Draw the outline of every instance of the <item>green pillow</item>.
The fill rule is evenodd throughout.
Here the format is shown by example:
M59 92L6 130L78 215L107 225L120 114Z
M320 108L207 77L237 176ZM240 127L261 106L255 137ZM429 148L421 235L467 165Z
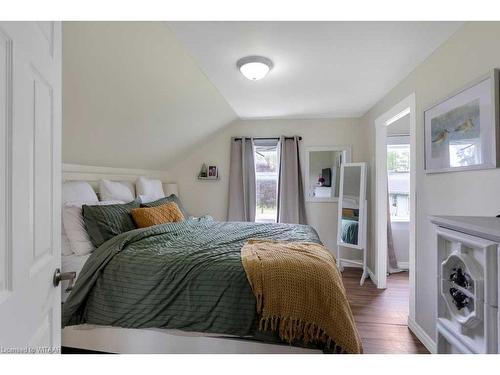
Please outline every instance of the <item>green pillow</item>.
M140 207L140 203L137 199L133 201L125 204L99 205L83 205L82 210L83 218L91 241L95 247L98 247L108 240L119 234L136 229L134 222L130 213L132 209Z
M141 203L140 207L154 207L162 205L168 203L172 202L176 203L185 218L189 216L183 206L180 200L175 194L171 194L170 196L146 203Z

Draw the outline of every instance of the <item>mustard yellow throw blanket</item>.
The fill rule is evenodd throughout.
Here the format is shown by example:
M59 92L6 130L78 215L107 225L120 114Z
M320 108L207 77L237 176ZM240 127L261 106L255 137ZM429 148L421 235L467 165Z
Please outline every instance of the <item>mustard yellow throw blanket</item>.
M333 257L327 248L316 243L261 240L250 240L241 248L241 258L248 279L257 301L257 312L261 316L259 330L278 330L281 339L291 343L299 339L306 343L317 341L324 342L329 348L333 347L336 352L355 353L362 353L362 346L341 278Z

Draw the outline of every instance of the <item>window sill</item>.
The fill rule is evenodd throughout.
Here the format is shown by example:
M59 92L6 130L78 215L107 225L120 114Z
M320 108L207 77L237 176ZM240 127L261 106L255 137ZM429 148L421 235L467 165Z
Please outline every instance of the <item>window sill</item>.
M408 223L410 222L409 218L392 218L391 216L391 223Z

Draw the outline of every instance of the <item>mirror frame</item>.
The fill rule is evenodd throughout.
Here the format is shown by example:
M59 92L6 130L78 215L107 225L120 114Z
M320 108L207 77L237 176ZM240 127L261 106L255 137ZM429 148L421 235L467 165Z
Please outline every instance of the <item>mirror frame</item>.
M305 148L305 173L304 177L305 181L304 187L305 201L308 202L338 202L339 198L338 197L324 198L309 197L310 185L309 177L310 175L310 152L331 151L341 151L343 158L343 164L350 163L351 159L351 153L352 145L336 145L334 146L311 146ZM339 191L339 197L340 195L340 189Z
M361 250L366 248L367 212L366 188L367 182L367 162L359 162L357 163L343 163L341 168L338 213L337 240L337 245L341 247L347 247ZM342 203L344 179L344 167L361 167L359 206L358 239L358 243L357 245L346 243L341 240L342 224Z

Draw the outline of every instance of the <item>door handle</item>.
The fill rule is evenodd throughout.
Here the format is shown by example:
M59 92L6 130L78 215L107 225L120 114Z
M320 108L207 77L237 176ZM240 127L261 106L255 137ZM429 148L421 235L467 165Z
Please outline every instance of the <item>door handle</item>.
M61 273L61 271L58 267L55 271L53 278L53 283L54 287L57 287L61 281L65 280L69 280L69 284L65 291L67 292L71 291L73 286L73 282L76 277L76 272L67 272Z

